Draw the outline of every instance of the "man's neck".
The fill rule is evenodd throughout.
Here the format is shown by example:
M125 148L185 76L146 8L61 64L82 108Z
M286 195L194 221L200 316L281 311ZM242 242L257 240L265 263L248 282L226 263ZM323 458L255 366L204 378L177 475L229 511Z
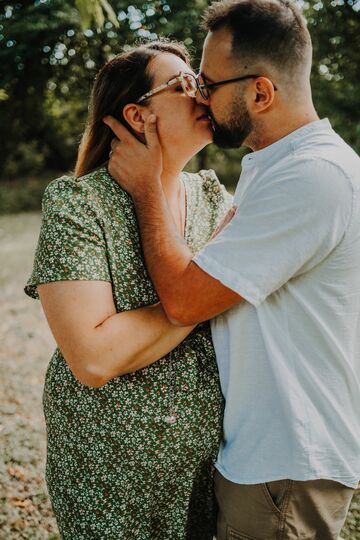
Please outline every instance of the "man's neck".
M269 119L261 124L248 138L243 144L255 151L260 150L274 143L300 128L319 119L319 117L314 108L296 113L295 113L288 111L284 111L281 118L286 118L286 122L276 122L276 118Z

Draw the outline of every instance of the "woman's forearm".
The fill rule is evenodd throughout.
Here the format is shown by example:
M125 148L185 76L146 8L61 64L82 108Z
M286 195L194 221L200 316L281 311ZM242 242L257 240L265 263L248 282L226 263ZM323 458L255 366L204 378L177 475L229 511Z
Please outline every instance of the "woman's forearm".
M61 281L38 285L38 291L45 314L57 344L75 377L84 384L96 387L101 386L114 377L138 370L160 359L178 345L191 331L193 327L177 327L171 324L160 304L118 313L115 308L111 283L100 281Z
M69 366L80 381L91 386L99 387L117 376L136 371L149 365L160 359L172 350L187 337L194 327L178 327L171 324L160 304L130 311L113 314L94 329L89 337L87 344L73 348L68 360Z

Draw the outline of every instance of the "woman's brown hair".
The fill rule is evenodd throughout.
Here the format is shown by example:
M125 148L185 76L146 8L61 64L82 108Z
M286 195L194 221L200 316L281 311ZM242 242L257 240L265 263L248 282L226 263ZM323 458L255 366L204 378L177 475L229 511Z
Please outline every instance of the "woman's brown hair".
M104 124L102 119L109 114L126 125L123 115L123 109L126 104L135 102L144 94L150 90L153 82L148 67L151 60L156 56L165 52L174 54L189 64L189 53L183 45L173 41L164 40L146 43L129 51L116 56L104 65L97 75L91 94L87 123L79 149L75 170L75 176L80 177L90 172L106 162L109 154L111 141L114 136L109 127Z

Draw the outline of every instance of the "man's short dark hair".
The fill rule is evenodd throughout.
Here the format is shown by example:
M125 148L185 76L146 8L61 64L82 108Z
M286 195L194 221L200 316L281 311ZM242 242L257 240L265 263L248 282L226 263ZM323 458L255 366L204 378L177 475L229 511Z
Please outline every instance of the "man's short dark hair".
M232 51L234 58L257 61L268 61L278 68L287 70L289 74L298 71L308 60L311 41L305 20L297 6L292 1L280 0L226 0L213 3L205 12L203 19L203 26L205 30L213 32L225 28L229 30L233 36Z

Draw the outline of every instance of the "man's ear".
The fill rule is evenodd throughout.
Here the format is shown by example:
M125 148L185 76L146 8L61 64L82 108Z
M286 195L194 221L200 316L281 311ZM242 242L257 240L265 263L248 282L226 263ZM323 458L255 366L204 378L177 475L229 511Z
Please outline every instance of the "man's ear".
M135 133L142 134L144 133L144 126L145 118L143 117L143 113L144 109L140 105L136 104L126 104L123 109L123 115L124 119L132 129Z
M272 104L274 100L275 96L275 89L273 83L266 77L258 77L254 82L252 90L252 108L254 112L259 113L266 111Z

